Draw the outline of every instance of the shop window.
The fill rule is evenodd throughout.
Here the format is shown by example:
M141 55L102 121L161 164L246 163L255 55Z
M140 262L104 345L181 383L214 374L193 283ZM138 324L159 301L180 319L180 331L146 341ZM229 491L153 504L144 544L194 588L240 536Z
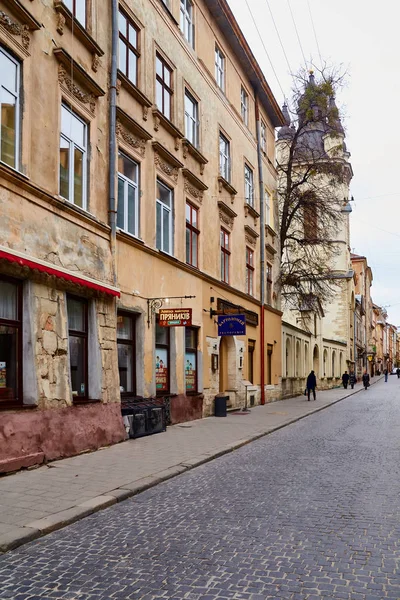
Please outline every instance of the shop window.
M199 130L198 103L186 89L185 94L185 134L187 139L193 146L197 148L199 144Z
M118 199L117 222L117 227L126 231L137 237L139 236L139 199L138 190L139 168L138 164L127 157L123 154L119 152L118 159Z
M164 59L158 54L156 56L156 103L158 108L167 119L171 120L172 108L172 97L173 93L172 84L172 70Z
M199 236L198 209L193 206L187 202L186 205L186 262L194 267L198 267L198 240Z
M250 340L249 338L248 343L248 381L249 381L254 384L254 360L255 344L255 340Z
M170 361L170 331L168 327L161 327L158 322L156 325L156 350L155 354L156 358L155 365L156 393L159 395L168 394L170 385L170 373L169 369Z
M268 305L272 305L272 289L273 285L272 274L272 265L269 263L267 263L266 268L266 302Z
M132 395L136 395L136 384L135 361L136 356L135 347L135 326L136 320L135 316L125 313L119 312L117 316L117 338L118 360L118 364L121 396Z
M254 252L246 246L246 291L248 295L253 295L254 275Z
M2 277L0 280L0 408L3 404L16 403L22 403L22 285L14 280Z
M88 305L87 300L67 295L68 328L69 332L69 349L72 395L74 400L84 400L88 398Z
M245 199L246 203L253 207L254 207L254 183L253 170L245 164L244 174L245 184Z
M224 135L220 132L219 139L219 148L220 170L220 174L225 180L229 182L230 180L230 143Z
M230 253L231 255L230 248L230 234L223 229L221 229L220 236L220 241L221 249L220 247L221 257L221 280L226 283L229 283L229 271Z
M192 0L181 0L180 13L180 27L183 34L188 43L194 48L194 20L193 15L194 9Z
M161 182L157 180L156 218L156 247L160 250L169 254L172 254L172 236L173 222L172 218L173 202L173 191Z
M61 111L60 161L59 186L59 192L62 197L81 208L86 209L87 181L87 125L74 113L66 106L62 104Z
M249 99L248 95L243 87L241 89L241 113L242 119L245 125L248 126L248 115L249 103Z
M85 28L87 27L87 0L63 0L64 3L70 11L74 17L78 20L81 25Z
M119 25L119 69L133 84L137 85L139 53L138 47L139 41L139 30L126 13L120 10L118 15Z
M224 91L225 87L225 57L221 50L216 46L215 49L215 76L216 82L220 89Z
M186 392L197 392L197 355L198 333L197 328L187 327L185 329L185 382Z
M15 59L0 46L0 127L0 160L15 169L19 169L19 100L20 78L20 63Z

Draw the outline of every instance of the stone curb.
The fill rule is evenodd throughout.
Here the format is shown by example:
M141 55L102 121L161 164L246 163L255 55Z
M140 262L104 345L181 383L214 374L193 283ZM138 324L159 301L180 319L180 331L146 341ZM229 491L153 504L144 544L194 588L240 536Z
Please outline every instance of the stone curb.
M204 454L154 474L132 482L114 490L108 492L104 495L100 495L74 507L33 522L25 526L16 528L7 533L0 536L0 553L4 553L82 519L87 516L133 497L148 489L190 470L234 451L257 440L320 411L324 410L362 391L362 387L334 401L327 405L314 408L302 415L289 419L278 425L269 428L262 432L229 444L223 448L209 454ZM383 378L381 377L370 384L373 385Z

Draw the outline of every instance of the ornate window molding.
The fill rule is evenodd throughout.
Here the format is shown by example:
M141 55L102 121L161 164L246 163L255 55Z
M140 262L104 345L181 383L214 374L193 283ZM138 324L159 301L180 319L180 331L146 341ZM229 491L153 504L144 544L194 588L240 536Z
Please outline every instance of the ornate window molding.
M154 152L154 161L158 168L166 175L167 175L177 183L178 179L179 169L184 166L178 159L165 148L157 142L153 142L152 144Z
M175 138L175 150L178 151L180 146L180 140L184 138L184 134L168 119L164 115L158 108L154 108L153 110L154 128L155 132L159 130L160 125Z
M184 188L186 192L201 203L203 199L203 193L209 188L201 180L188 169L186 168L181 170L184 177Z
M221 200L218 201L219 212L219 216L220 220L224 225L232 230L234 222L234 218L237 217L237 213L230 208L226 203Z
M222 193L224 189L225 190L230 194L231 198L231 203L233 204L235 197L235 196L238 192L237 191L225 178L220 175L218 178L219 192Z
M183 158L186 159L189 153L200 165L200 172L203 176L205 166L208 162L208 160L188 139L184 139L182 143L183 149Z
M116 129L118 137L134 149L138 151L143 157L145 156L146 144L148 140L152 139L152 136L126 113L119 107L117 107L117 122Z
M256 247L257 237L258 239L259 235L254 229L247 225L246 224L244 228L245 230L245 239L248 244L254 248Z
M41 28L40 24L23 6L18 0L5 0L5 4L10 8L12 13L16 16L19 22L15 21L10 15L5 12L0 10L0 25L11 35L21 37L21 47L27 52L29 52L30 44L30 30L37 30Z

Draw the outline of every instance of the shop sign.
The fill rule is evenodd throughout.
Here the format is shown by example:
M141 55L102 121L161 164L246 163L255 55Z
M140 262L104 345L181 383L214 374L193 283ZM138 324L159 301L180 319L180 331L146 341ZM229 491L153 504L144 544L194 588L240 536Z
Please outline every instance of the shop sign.
M246 318L244 314L240 314L238 315L218 315L218 335L221 336L246 335Z
M164 327L191 326L192 320L192 308L167 308L165 309L160 309L158 314L159 318L159 326Z

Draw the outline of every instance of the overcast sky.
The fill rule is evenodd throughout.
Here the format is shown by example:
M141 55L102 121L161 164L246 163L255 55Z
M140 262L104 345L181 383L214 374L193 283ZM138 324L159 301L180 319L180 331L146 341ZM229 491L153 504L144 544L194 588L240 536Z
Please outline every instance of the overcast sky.
M400 171L400 123L397 112L400 101L400 83L399 70L400 44L398 0L383 0L378 4L358 0L247 0L280 83L278 83L254 24L245 0L228 0L231 7L280 105L283 101L282 89L289 98L292 87L291 72L295 72L305 64L290 9L293 15L306 61L320 65L320 58L312 24L313 20L322 59L336 65L342 65L348 72L347 85L339 95L337 103L345 112L346 143L350 152L354 176L351 185L351 193L355 200L351 217L351 247L354 252L366 256L374 277L372 292L374 302L387 308L390 323L400 326L400 186L398 175ZM290 71L275 29L268 6L271 10L290 65Z

